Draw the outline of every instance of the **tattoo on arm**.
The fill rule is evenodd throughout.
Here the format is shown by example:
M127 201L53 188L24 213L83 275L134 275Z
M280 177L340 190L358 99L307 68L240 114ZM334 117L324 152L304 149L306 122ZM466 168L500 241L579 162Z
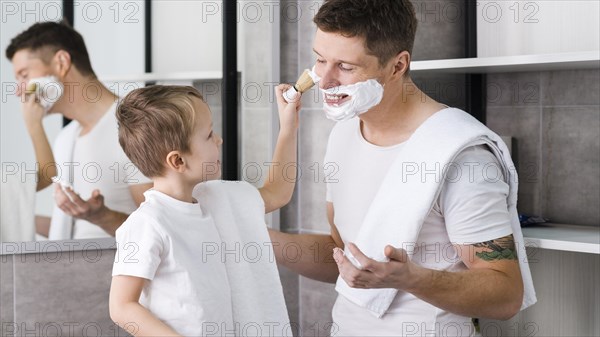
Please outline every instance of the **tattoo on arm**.
M485 248L485 250L480 252L476 252L476 256L486 261L493 261L505 259L510 260L517 260L517 253L513 236L512 234L507 236L500 238L484 242L475 244L473 245L474 247Z

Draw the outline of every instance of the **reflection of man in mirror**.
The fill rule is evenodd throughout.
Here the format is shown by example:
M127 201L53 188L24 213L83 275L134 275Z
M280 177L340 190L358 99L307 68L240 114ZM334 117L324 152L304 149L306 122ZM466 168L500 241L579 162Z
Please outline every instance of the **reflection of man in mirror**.
M23 117L34 146L37 161L39 165L37 191L42 190L52 184L52 177L56 176L61 181L53 185L56 205L50 220L37 221L37 232L52 239L91 238L114 236L115 231L127 217L143 200L143 192L151 187L150 180L143 176L128 159L119 145L117 125L115 114L118 98L98 80L91 66L90 59L82 36L66 23L44 22L35 24L12 39L6 50L6 56L11 61L18 85L17 94L20 98ZM57 112L73 121L61 130L51 150L42 122L45 115Z

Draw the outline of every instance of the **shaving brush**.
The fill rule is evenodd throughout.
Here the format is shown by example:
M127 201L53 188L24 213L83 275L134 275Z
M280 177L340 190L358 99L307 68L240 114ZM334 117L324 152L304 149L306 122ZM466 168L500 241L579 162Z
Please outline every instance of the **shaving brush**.
M294 99L296 92L301 94L305 92L315 85L316 81L315 79L316 75L312 74L310 70L306 69L301 75L294 86L287 90L283 95L284 99L289 103Z
M31 83L28 83L25 89L25 93L28 94L32 94L36 92L38 87L38 83L34 82L29 82Z

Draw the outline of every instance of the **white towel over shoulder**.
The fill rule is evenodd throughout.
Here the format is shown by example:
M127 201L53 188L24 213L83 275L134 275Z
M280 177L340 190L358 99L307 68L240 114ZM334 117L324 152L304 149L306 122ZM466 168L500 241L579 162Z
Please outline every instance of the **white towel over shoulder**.
M69 166L73 161L73 152L76 140L81 130L80 125L77 121L71 121L67 126L62 129L57 138L53 147L53 151L56 163L59 167L58 177L63 181L73 185L73 178ZM49 240L68 240L72 238L73 230L73 217L63 212L60 208L55 205L53 210L49 232Z
M293 336L291 328L272 246L265 221L264 203L257 189L246 182L230 182L217 180L199 184L194 191L194 196L213 218L222 241L228 252L224 257L231 290L234 323L241 332L250 332L254 336Z
M406 249L408 254L412 256L414 244L416 242L422 226L440 192L445 176L435 177L430 174L422 176L421 168L448 167L462 150L472 146L485 144L490 147L503 167L504 175L508 179L509 191L507 202L524 285L523 309L533 304L537 301L529 268L521 229L516 208L518 180L508 149L499 136L464 111L452 107L438 112L425 121L404 144L397 158L391 166L366 215L355 243L364 254L378 261L386 261L384 246L389 245ZM357 289L349 287L341 277L337 280L336 291L356 304L369 310L377 317L383 316L397 294L398 289ZM356 261L347 248L345 253L352 261ZM441 170L440 175L445 174L445 170Z

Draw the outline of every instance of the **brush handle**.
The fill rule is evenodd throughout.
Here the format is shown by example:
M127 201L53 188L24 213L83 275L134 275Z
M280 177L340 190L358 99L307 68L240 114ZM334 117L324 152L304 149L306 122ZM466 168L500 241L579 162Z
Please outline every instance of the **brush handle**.
M294 100L295 96L298 92L294 85L287 90L287 91L283 93L283 98L289 103L290 103Z

